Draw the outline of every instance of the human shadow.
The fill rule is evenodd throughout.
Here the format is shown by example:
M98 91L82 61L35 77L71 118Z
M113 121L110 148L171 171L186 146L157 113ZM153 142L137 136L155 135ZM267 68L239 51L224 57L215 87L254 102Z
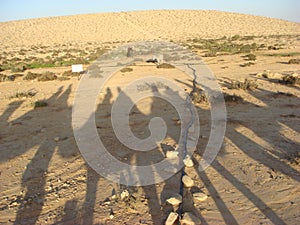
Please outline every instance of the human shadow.
M130 112L129 123L134 135L140 139L144 139L150 136L150 131L148 126L151 119L155 117L161 117L165 122L167 127L173 129L168 129L166 135L169 139L170 143L163 143L156 148L148 151L133 151L119 141L115 134L111 120L111 113L113 102L113 97L112 90L108 87L101 102L96 109L95 120L99 136L104 145L111 155L122 162L130 165L145 166L152 165L165 159L165 153L167 147L171 150L176 149L174 143L178 143L181 133L181 125L171 118L178 116L176 109L168 102L160 97L160 90L150 85L151 92L158 94L154 97L151 97L148 102L149 109L144 112L139 109L135 103ZM153 185L141 186L148 203L149 212L151 216L151 222L156 225L163 224L167 217L169 212L179 209L165 203L167 198L171 197L176 193L180 192L181 173L174 174L172 173L169 179L160 184L154 184L155 179L154 175L146 178L153 182ZM95 206L95 202L97 189L97 184L100 177L93 169L89 168L87 179L87 189L84 207L84 214L82 224L93 224L93 210ZM137 191L137 187L131 187L130 180L122 180L123 185L119 186L120 191L125 188L132 194ZM171 89L167 89L162 92L170 96L179 94ZM138 169L137 173L140 181L144 180L144 174ZM125 94L125 98L131 101L130 97ZM202 220L205 225L205 219L202 217ZM117 88L120 94L121 88ZM200 218L202 216L198 212Z
M255 91L247 93L263 102L267 106L258 106L247 101L243 103L232 103L226 102L227 107L228 119L227 127L225 137L229 139L241 151L252 159L273 171L282 173L298 182L300 178L299 172L291 166L283 161L288 158L290 162L299 157L299 145L291 141L285 149L279 146L273 145L275 139L277 144L286 141L280 133L281 124L278 123L279 116L274 118L267 113L274 106L278 106L278 102L271 97L276 93L265 90ZM255 194L251 190L246 184L241 181L219 162L221 158L217 157L211 165L222 177L228 181L238 190L251 202L274 224L286 224L277 214L274 210L267 206L267 204ZM207 189L210 195L216 204L226 224L238 224L238 222L228 208L227 203L222 200L218 191L213 185L206 171L199 172L196 166L195 169L199 178ZM261 146L248 136L255 134L266 143L273 147L266 149L266 146ZM243 126L252 133L249 134L241 133L236 127ZM285 124L295 131L299 131L299 126L295 123ZM288 98L294 98L292 102L296 105L299 100L296 96L292 96L288 95ZM267 133L268 125L272 121L272 130ZM200 155L203 152L202 147L198 147L197 151ZM236 118L238 114L245 119L240 119ZM218 156L222 158L222 149ZM188 83L184 84L191 87ZM244 109L247 104L247 110Z
M26 191L21 204L17 212L14 224L24 224L28 225L32 224L36 224L42 210L47 192L45 189L48 167L55 150L61 148L61 140L55 140L55 136L62 137L62 134L70 134L71 130L71 124L70 117L65 118L65 114L64 110L70 109L67 103L71 90L71 85L63 92L62 87L54 94L45 101L51 105L57 103L61 108L57 110L51 118L44 118L43 115L49 109L45 108L37 109L30 111L16 120L20 121L24 118L31 118L29 122L32 123L39 123L44 124L47 128L47 123L51 123L53 119L61 121L62 124L65 123L64 130L58 132L54 134L46 129L43 134L44 139L39 138L39 146L35 154L27 166L23 174L22 179L21 188ZM27 145L26 151L35 145L36 141ZM19 152L17 152L14 157L18 156Z

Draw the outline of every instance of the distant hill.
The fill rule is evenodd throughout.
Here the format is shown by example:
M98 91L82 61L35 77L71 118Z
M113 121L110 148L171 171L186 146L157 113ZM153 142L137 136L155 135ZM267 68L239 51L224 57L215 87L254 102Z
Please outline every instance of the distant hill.
M45 18L5 22L0 23L0 45L7 46L49 45L67 43L104 42L132 41L139 40L145 40L161 38L168 40L182 40L195 37L210 38L238 35L286 35L300 34L300 24L277 19L248 15L215 11L172 10L162 10L160 11L144 11L111 13L93 14Z

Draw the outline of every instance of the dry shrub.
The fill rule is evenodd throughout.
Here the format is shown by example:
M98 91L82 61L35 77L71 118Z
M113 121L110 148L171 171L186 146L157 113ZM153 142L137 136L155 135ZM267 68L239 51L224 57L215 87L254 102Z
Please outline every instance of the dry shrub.
M72 70L68 70L66 71L61 75L66 76L78 76L81 75L77 72L72 72Z
M195 90L191 92L190 96L193 102L195 103L199 103L208 102L208 101L207 97L202 89L198 88L195 89Z
M35 96L37 93L36 91L31 90L29 91L17 92L9 97L10 99L17 98L27 98Z
M70 80L70 77L63 76L56 78L60 81L63 81Z
M163 63L159 65L156 67L160 69L162 68L165 69L172 69L176 67L172 65L167 63Z
M49 81L56 80L57 78L57 76L52 72L46 71L48 72L43 73L42 75L38 77L38 81Z
M288 64L300 64L300 59L290 59L288 62Z
M124 68L120 70L122 73L130 72L134 71L132 70L134 69L128 67Z
M27 80L34 80L41 76L43 74L36 73L28 72L24 78L22 79Z
M250 61L255 61L256 59L256 55L255 55L251 53L249 54L248 54L242 57L246 58L245 59L245 60Z
M7 76L3 74L0 74L0 82L2 82L6 81Z
M48 106L48 103L46 101L42 100L40 100L33 102L32 105L34 109Z
M231 83L229 88L231 89L235 89L250 90L254 90L258 88L258 85L256 81L245 79L243 82L239 81L232 81L232 83Z
M282 80L279 80L279 83L287 85L295 85L300 84L300 81L298 77L297 76L289 75L283 75L282 78Z

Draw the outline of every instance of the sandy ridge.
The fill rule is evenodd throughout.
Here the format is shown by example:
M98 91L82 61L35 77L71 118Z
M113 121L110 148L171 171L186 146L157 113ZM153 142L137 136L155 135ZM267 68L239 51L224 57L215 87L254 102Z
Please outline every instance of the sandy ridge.
M300 34L300 24L277 19L233 13L214 11L176 10L159 10L157 11L144 11L113 13L92 14L43 18L17 21L5 22L0 23L0 45L12 47L14 46L45 45L52 45L58 43L66 43L105 42L130 41L161 38L168 40L180 40L194 37L211 38L226 36L231 36L236 34L243 35L275 35L279 34L283 35L287 34L289 35Z

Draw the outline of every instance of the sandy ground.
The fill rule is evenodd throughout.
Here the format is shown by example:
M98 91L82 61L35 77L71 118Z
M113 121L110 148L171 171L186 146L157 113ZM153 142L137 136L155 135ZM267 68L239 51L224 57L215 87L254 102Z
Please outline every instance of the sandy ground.
M246 62L242 54L224 55L202 58L216 76L225 94L235 94L243 98L245 102L227 102L228 122L223 146L216 160L205 172L198 172L196 166L185 171L194 181L194 187L185 190L183 207L183 211L193 213L205 224L298 224L300 219L300 192L299 139L300 127L299 118L300 96L299 85L285 85L278 83L274 77L265 78L257 75L268 69L272 74L299 73L299 65L286 63L296 56L283 56L278 54L296 53L300 54L299 36L268 38L270 34L292 35L299 34L299 24L266 18L210 11L155 11L151 12L119 13L41 19L4 23L0 24L0 42L5 50L16 56L23 57L17 53L21 46L40 45L50 45L51 49L60 48L53 45L77 41L82 48L88 46L87 41L96 42L91 48L107 42L162 38L178 40L183 43L192 36L212 37L221 37L225 35L267 35L254 40L259 43L282 44L282 50L260 50L254 53L257 57L254 65L247 67L240 67ZM165 203L166 199L179 191L180 174L175 175L165 182L145 187L127 187L109 181L95 173L84 161L79 151L74 138L71 124L72 106L76 89L80 81L75 77L65 81L26 81L19 77L13 82L9 81L0 82L0 224L163 224L172 207ZM140 77L148 75L162 76L175 82L188 92L191 90L192 82L187 75L176 69L157 69L154 64L139 63L131 67L133 71L116 73L106 84L99 96L96 120L99 136L106 146L117 159L129 163L151 163L164 159L167 148L176 146L181 128L174 119L177 115L173 107L166 102L155 98L147 98L137 103L130 118L133 132L141 139L149 134L145 127L152 116L160 113L164 109L163 117L168 126L168 134L159 147L145 155L133 153L119 142L113 132L110 120L111 107L118 94L118 89ZM194 157L198 160L206 146L210 130L210 106L206 103L195 104L200 116L201 134ZM256 80L259 88L252 91L229 89L227 84L232 80L241 80L245 78ZM70 67L53 68L31 69L32 72L52 71L59 75ZM191 194L198 191L205 193L209 198L203 202L193 201ZM11 98L18 92L26 92L33 89L37 94L32 97ZM37 100L46 100L48 107L33 109L32 104ZM124 190L129 190L130 198L125 201L120 200L119 195ZM82 27L83 32L77 32L78 27ZM11 71L3 71L5 75ZM204 55L200 50L197 54ZM86 26L80 24L91 24Z

